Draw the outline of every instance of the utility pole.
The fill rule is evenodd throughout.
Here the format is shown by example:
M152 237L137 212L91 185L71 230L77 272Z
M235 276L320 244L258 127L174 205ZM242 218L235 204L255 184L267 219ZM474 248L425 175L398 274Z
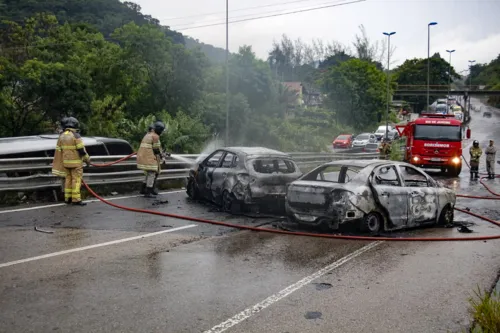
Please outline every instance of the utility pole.
M428 111L429 105L429 96L430 76L430 27L438 24L436 23L438 22L430 22L428 25L428 49L427 68L427 100L426 111Z
M396 33L397 32L392 32L388 33L384 32L383 34L387 36L388 38L388 46L387 53L388 51L387 64L387 105L385 117L386 123L385 138L387 141L388 137L388 121L389 121L388 117L390 105L390 37Z
M226 0L226 55L225 59L226 81L226 129L225 146L228 147L229 145L229 110L230 106L229 85L229 38L228 34L229 30L228 27L229 23L228 16L229 7L228 4L229 0Z

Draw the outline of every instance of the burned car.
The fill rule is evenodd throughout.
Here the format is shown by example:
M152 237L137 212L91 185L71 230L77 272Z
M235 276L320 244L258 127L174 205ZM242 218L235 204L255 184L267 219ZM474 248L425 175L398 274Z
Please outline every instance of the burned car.
M316 226L329 230L336 230L346 224L353 224L364 232L375 234L381 231L388 231L435 223L447 225L453 221L456 198L455 192L441 185L420 169L403 162L376 160L347 160L327 163L311 171L289 185L287 189L286 204L286 213L289 221L304 225Z
M187 193L189 197L209 200L222 206L225 211L231 211L252 207L258 209L260 204L276 206L280 201L283 210L286 189L287 185L301 176L302 174L299 168L289 155L278 151L259 147L231 147L216 150L190 170L187 187Z

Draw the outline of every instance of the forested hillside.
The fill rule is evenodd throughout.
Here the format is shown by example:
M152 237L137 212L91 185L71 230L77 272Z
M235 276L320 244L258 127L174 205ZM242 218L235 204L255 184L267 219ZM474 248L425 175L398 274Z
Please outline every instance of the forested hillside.
M477 64L471 67L472 85L478 86L479 85L485 85L487 90L500 90L500 54L496 59L492 60L489 64ZM500 107L500 96L493 96L489 98L488 103L496 107ZM467 83L470 82L468 78Z
M74 0L22 1L0 0L2 27L0 41L0 136L13 136L54 132L58 120L65 115L74 115L81 120L83 134L125 138L133 144L137 144L151 121L158 117L168 123L168 133L163 141L167 148L186 153L199 151L207 141L225 135L225 70L218 49L197 42L158 24L154 18L142 15L138 6L129 2L121 3L117 0ZM257 58L249 46L242 45L237 53L231 55L229 64L230 90L229 101L230 145L262 145L288 151L325 150L335 136L343 132L373 130L384 111L386 100L386 77L380 67L385 51L383 43L369 41L362 26L360 32L350 47L333 42L291 40L285 36L270 46L269 58L264 61ZM302 92L293 90L301 86Z

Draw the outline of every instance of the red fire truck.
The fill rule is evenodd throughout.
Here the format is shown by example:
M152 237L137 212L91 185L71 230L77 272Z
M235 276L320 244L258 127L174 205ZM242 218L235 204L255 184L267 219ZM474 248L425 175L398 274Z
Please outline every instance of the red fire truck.
M454 118L454 115L432 114L421 114L420 117L403 125L395 125L401 137L406 137L405 161L419 167L426 168L441 169L442 173L446 171L450 176L456 177L460 174L462 166L461 155L462 157L462 122ZM470 130L468 129L466 135L470 139Z

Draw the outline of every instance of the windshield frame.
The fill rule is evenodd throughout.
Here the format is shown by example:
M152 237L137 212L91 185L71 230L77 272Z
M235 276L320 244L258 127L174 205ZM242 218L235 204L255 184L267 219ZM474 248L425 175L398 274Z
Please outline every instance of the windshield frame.
M461 126L457 125L446 125L438 124L440 125L422 124L417 124L416 126L415 124L414 136L414 140L419 140L438 141L459 142L461 142L463 139ZM459 138L441 137L428 137L418 136L417 134L417 130L423 127L430 127L451 128L457 128L458 130Z

